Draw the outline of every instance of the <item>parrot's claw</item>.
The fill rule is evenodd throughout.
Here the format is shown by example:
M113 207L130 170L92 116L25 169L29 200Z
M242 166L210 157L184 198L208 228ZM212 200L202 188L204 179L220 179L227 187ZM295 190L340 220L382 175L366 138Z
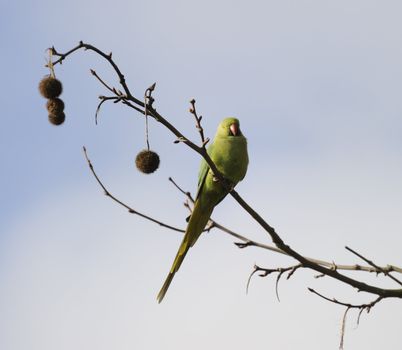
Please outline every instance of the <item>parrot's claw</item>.
M234 189L235 185L236 184L234 184L228 180L227 179L223 179L223 185L226 186L226 187L229 191L230 192ZM220 179L219 179L215 176L212 177L213 182L220 182Z

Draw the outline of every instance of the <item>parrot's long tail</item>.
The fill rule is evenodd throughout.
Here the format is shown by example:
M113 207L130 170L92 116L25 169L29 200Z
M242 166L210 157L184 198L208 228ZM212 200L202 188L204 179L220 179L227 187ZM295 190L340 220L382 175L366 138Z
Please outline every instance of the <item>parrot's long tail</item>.
M201 208L199 201L196 201L192 214L189 220L185 235L180 246L176 256L169 273L157 297L158 304L162 301L172 281L175 274L179 269L188 251L195 243L207 224L211 214L213 210L213 206L210 208Z

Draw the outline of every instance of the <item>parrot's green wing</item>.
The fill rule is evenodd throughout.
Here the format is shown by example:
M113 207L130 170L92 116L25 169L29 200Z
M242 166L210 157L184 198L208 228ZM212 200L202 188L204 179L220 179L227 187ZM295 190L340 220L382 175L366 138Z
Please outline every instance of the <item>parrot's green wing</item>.
M199 174L198 181L198 186L196 196L194 200L197 200L201 192L207 176L209 169L210 169L208 164L203 157L202 160L200 164ZM213 149L213 143L208 147L207 152L209 154L211 154ZM191 215L189 215L186 219L187 222L189 222Z
M203 157L200 166L198 180L198 186L197 193L195 199L195 200L198 198L203 186L207 175L210 168L208 164L205 160ZM207 152L210 156L213 152L213 143L211 143L207 150Z

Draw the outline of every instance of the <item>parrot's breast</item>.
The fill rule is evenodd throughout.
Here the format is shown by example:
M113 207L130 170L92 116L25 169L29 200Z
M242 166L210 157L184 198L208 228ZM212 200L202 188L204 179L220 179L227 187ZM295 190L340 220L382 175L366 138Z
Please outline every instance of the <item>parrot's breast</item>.
M227 179L231 181L235 185L244 178L246 174L248 163L247 142L246 137L224 137L214 140L214 151L211 157L218 169L223 175Z

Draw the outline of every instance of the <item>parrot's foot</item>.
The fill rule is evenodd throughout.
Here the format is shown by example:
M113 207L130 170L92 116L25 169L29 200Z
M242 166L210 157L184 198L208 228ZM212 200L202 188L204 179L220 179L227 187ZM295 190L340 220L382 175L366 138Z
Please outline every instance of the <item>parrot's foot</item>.
M213 176L213 182L222 182L222 184L228 191L229 192L230 192L234 189L235 185L236 184L232 184L234 183L224 178L223 181L222 181L218 178L215 176Z

